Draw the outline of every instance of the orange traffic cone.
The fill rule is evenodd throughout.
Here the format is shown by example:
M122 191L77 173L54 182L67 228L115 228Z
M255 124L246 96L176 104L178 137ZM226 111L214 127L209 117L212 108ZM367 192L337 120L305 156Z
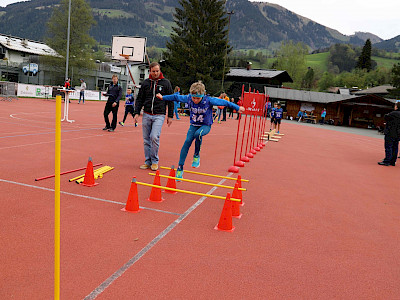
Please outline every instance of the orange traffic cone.
M238 190L238 196L233 198L237 198L241 199L240 206L244 206L244 203L242 199L243 199L242 195L242 191L240 190ZM238 187L238 188L242 188L241 179L241 175L239 174L237 179Z
M166 187L172 188L176 189L176 180L174 179L168 179ZM174 166L172 166L169 175L170 177L174 177L175 179L175 171ZM164 190L164 192L172 194L176 194L177 193L176 191Z
M131 185L128 197L127 202L125 207L120 210L125 211L133 213L137 213L140 211L138 199L138 193L136 181L136 177L133 177L132 182L131 180Z
M154 186L151 190L151 193L148 199L146 200L153 202L161 202L165 200L165 199L162 198L161 193L161 188L154 188ZM153 185L161 186L160 181L159 170L157 170Z
M90 156L89 159L86 170L83 183L81 184L88 187L92 187L97 185L99 184L95 182L94 175L92 158Z
M232 204L230 198L230 193L227 193L226 199L224 205L220 218L219 223L216 225L214 229L222 231L232 232L235 228L232 224Z
M232 217L234 217L240 219L242 215L240 212L240 202L236 201L231 201L232 203ZM240 198L238 187L238 183L235 183L235 186L232 194L232 198L240 199L239 196Z

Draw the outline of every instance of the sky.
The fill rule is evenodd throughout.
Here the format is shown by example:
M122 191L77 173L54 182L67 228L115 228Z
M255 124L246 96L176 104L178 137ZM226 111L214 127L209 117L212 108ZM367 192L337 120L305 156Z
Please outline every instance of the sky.
M270 0L266 1L260 0L256 0L259 1L275 3L325 26L335 29L344 34L350 35L357 31L369 32L375 34L384 39L389 39L394 37L400 35L400 0L382 0L378 1L368 0L279 0ZM0 0L0 6L4 6L16 2L20 2L20 0Z
M382 0L378 1L368 0L268 0L270 1L256 0L259 2L268 2L277 4L296 13L323 25L337 30L343 34L350 35L357 31L368 32L375 34L384 39L389 39L394 37L400 35L400 0Z

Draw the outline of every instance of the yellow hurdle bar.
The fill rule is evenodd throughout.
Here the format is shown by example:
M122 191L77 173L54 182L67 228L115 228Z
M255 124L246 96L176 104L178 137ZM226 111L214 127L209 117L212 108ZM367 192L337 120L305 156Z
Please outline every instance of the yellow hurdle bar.
M94 174L101 172L104 170L109 169L107 168L111 168L109 166L105 166L103 167L102 167L98 169L94 170ZM84 174L82 175L80 175L69 180L69 182L75 181L79 179L84 177L86 175Z
M230 186L223 185L210 183L206 182L199 181L180 178L179 179L175 177L163 175L159 175L160 177L169 179L173 179L181 181L193 183L205 185L219 187L221 188L234 189L234 187ZM243 188L239 188L239 190L243 191L247 191L247 189ZM153 176L157 175L154 173L149 173L149 175Z
M103 178L103 174L114 169L114 167L111 167L107 166L105 167L104 168L104 169L100 171L94 172L94 177L95 179L102 178ZM83 182L84 180L84 176L82 177L77 180L76 179L76 183L78 183L78 184Z
M225 197L213 195L194 192L178 189L170 188L156 185L140 182L135 182L139 185L147 186L149 187L163 189L167 190L172 191L189 194L194 195L201 196L218 199L224 200L226 199ZM232 201L240 202L242 200L234 198L230 198L231 202Z
M235 178L223 176L211 174L198 172L186 170L184 170L184 172L194 174L206 176L220 178L232 180L237 180L237 178ZM171 170L171 168L167 167L160 166L161 169ZM243 179L240 180L243 182L249 182L249 180ZM174 170L176 170L175 168Z

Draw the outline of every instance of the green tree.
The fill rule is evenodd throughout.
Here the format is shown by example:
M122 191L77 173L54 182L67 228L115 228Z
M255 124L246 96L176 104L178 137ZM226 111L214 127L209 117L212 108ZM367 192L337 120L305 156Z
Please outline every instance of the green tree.
M311 89L312 85L313 85L314 79L315 74L313 68L310 68L309 66L308 70L303 79L302 86L302 88Z
M391 81L392 85L398 89L400 89L400 63L394 65L391 71L391 75L392 79Z
M334 86L335 82L335 78L333 74L325 71L318 82L318 86L320 91L327 91L330 87Z
M70 37L69 60L69 68L79 75L86 69L94 68L95 64L93 60L93 48L95 45L95 40L89 34L91 26L95 24L89 4L84 0L72 0L71 11L71 26ZM47 25L47 32L46 43L60 54L61 58L56 58L46 57L46 62L51 65L59 72L65 72L67 39L68 13L69 0L61 0L59 6L55 6L53 13ZM71 70L68 74L72 74Z
M399 63L395 65L394 65L391 71L391 82L395 89L390 90L390 92L389 97L397 99L400 99L400 63Z
M166 65L165 72L174 85L180 85L185 91L194 81L201 80L207 85L207 91L213 93L217 92L220 86L212 81L217 80L221 80L224 71L224 61L228 39L227 32L228 19L224 9L225 1L219 0L179 0L180 6L175 9L174 18L175 24L165 54ZM228 45L228 54L231 49Z
M367 39L367 41L365 43L361 53L358 59L356 66L357 69L366 69L368 72L371 71L372 67L371 55L372 53L372 45L370 39Z
M301 43L300 42L296 44L291 41L287 42L282 42L280 48L276 54L277 58L273 66L280 70L286 70L293 80L294 81L293 86L298 88L301 87L303 78L307 70L306 63L306 55L308 54L308 50L305 44Z
M349 72L353 70L356 63L356 54L354 50L350 46L346 44L335 44L330 47L329 64L329 70L336 73L339 73L345 71ZM336 68L336 72L335 71Z

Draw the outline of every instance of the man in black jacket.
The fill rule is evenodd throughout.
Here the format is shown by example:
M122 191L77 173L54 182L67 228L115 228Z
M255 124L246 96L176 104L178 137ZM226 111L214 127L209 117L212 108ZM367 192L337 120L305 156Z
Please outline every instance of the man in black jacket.
M135 122L137 122L142 108L144 112L142 120L142 128L144 144L145 163L139 167L142 169L147 169L151 168L154 171L158 169L158 165L159 159L158 154L161 129L164 122L167 108L168 106L168 114L167 123L169 127L172 123L174 108L174 103L171 101L164 101L157 98L156 94L168 95L173 94L173 90L170 81L165 78L161 72L160 65L156 62L150 64L150 75L148 79L144 80L139 91L139 93L135 103Z
M385 158L380 162L378 162L379 165L388 166L395 166L396 161L397 159L399 143L400 135L400 111L397 109L400 103L396 103L394 107L394 111L390 112L384 116L386 123L384 132L385 136Z
M107 91L104 96L108 96L108 98L104 111L104 118L106 125L107 126L103 128L103 130L107 130L112 133L115 129L117 124L117 117L119 105L119 101L122 97L122 89L118 82L118 77L115 73L112 77L112 82L109 86ZM113 115L113 117L111 125L110 124L108 115L110 114L111 111Z

